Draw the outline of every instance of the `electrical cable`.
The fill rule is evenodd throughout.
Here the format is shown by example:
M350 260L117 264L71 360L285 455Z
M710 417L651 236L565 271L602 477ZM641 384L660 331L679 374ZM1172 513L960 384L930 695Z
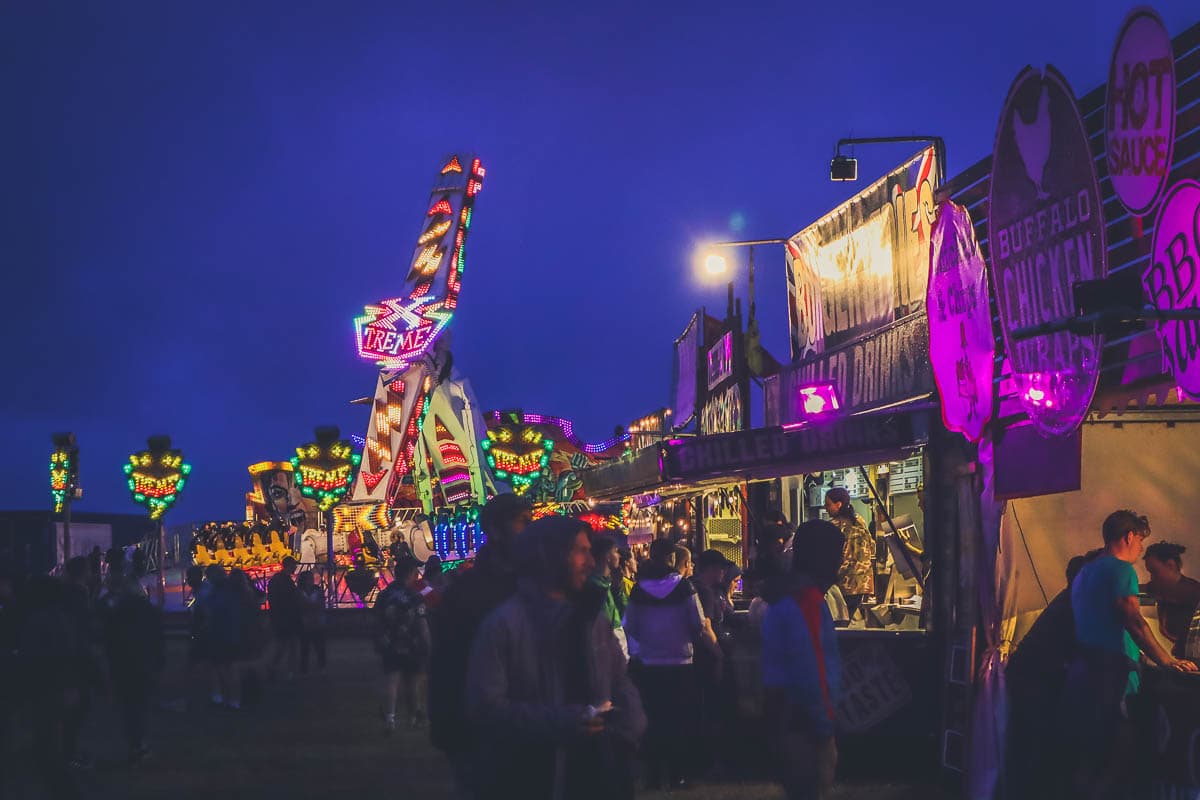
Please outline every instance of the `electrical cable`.
M1028 557L1034 577L1042 594L1045 606L1049 604L1049 599L1040 577L1026 538L1025 533L1017 515L1015 502L1010 502L1009 507L1012 512L1014 521L1017 525L1025 551Z

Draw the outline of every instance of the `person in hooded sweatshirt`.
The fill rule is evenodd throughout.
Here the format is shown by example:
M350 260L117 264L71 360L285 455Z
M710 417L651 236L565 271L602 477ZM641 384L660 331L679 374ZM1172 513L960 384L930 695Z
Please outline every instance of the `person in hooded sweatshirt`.
M518 592L487 617L477 633L469 660L466 705L478 739L476 796L482 800L520 798L531 800L633 800L631 759L646 723L639 696L627 674L625 660L610 621L593 594L582 591L593 568L588 525L578 520L554 516L531 523L517 545L521 576Z
M429 673L428 712L432 744L450 760L459 796L473 797L475 780L473 775L475 742L463 705L468 660L474 638L483 619L516 591L517 575L515 548L517 540L531 520L532 508L528 500L509 494L501 494L492 499L481 510L480 523L486 538L476 557L475 565L450 584L434 609L430 624L432 639Z
M761 661L770 739L778 748L775 760L780 769L780 779L788 800L824 800L832 790L837 760L834 732L841 682L841 665L832 617L824 598L827 591L838 580L846 538L834 524L816 518L802 524L797 531L789 583L772 601L763 620Z
M660 788L664 776L676 788L686 787L689 777L689 762L699 724L699 685L694 663L694 642L719 654L716 636L705 616L694 587L675 570L675 547L669 540L659 539L651 544L649 561L642 565L627 605L624 626L631 659L631 673L640 691L649 721L644 751L649 788Z

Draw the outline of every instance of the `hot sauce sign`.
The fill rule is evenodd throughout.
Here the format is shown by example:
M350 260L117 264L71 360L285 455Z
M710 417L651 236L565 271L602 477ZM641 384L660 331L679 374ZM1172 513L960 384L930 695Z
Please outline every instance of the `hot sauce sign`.
M1130 213L1143 216L1151 211L1163 192L1172 163L1175 134L1176 102L1173 48L1170 38L1161 20L1153 10L1144 7L1133 10L1122 25L1110 64L1106 109L1106 142L1107 164L1115 194Z

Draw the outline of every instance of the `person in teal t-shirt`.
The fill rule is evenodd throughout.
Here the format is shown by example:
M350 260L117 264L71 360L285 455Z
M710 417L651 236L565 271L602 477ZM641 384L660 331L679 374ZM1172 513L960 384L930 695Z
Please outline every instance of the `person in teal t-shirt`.
M1196 665L1173 657L1157 640L1140 612L1138 579L1133 564L1141 557L1150 528L1147 518L1128 510L1116 510L1104 520L1102 531L1105 547L1102 555L1084 567L1071 585L1071 602L1075 626L1076 654L1070 666L1063 701L1063 717L1067 735L1075 746L1071 775L1075 796L1090 798L1123 797L1122 784L1131 775L1130 759L1137 749L1127 746L1132 738L1126 699L1140 690L1140 680L1136 667L1142 653L1159 666L1185 672L1196 672Z

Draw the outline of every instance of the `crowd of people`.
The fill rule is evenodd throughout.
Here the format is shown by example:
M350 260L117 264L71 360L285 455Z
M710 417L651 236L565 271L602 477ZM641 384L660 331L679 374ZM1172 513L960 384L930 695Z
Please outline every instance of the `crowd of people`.
M90 756L80 748L80 734L100 693L107 691L115 704L130 763L138 763L148 756L146 723L156 678L165 663L161 613L143 588L144 559L127 560L122 549L110 550L105 559L97 548L90 556L73 557L66 562L60 576L39 575L20 582L17 575L0 571L0 692L0 735L12 733L17 713L26 708L37 775L53 797L73 797L78 790L74 776L91 766ZM7 742L0 738L0 746L7 751Z
M1141 698L1143 659L1173 672L1194 673L1197 665L1183 657L1188 628L1200 602L1200 583L1182 574L1183 547L1165 542L1145 546L1151 532L1149 519L1130 510L1117 510L1104 519L1101 534L1103 546L1071 559L1066 569L1067 588L1050 601L1009 659L1005 675L1010 699L1005 796L1015 798L1038 796L1103 800L1134 796L1140 767L1148 762L1137 740L1137 730L1147 709ZM1171 646L1164 646L1141 613L1139 593L1155 598L1160 634ZM1152 580L1140 586L1134 564L1142 557Z
M640 555L577 519L555 516L534 521L528 502L502 494L480 512L486 540L471 567L447 572L436 556L420 563L407 548L396 551L393 578L368 612L381 668L380 713L384 734L428 727L432 743L447 756L462 798L632 798L637 787L678 789L722 766L719 738L735 718L730 649L734 583L741 571L716 550L694 552L670 539L656 539ZM1066 589L1051 601L1011 657L1006 671L1011 706L1005 796L1122 797L1132 779L1142 659L1179 673L1197 670L1184 656L1189 626L1200 602L1200 583L1183 574L1183 547L1162 542L1148 546L1149 520L1130 511L1116 511L1102 525L1103 547L1070 560ZM39 772L57 796L71 797L73 775L90 765L78 737L99 692L107 690L115 702L131 764L149 756L146 721L164 656L161 612L146 594L138 565L115 550L69 559L60 576L37 576L19 584L0 572L1 731L11 730L15 686L27 690ZM825 504L832 521L811 520L794 529L783 518L769 520L789 544L761 553L757 621L770 758L788 798L828 798L838 761L835 733L842 675L829 599L836 586L849 603L871 592L856 555L862 524L833 497ZM261 592L242 569L192 567L185 575L192 594L188 659L190 682L210 705L240 712L263 677L285 681L326 663L326 589L290 556ZM1158 638L1140 612L1138 597L1149 593L1158 602ZM1133 564L1143 557L1151 582L1139 586Z

